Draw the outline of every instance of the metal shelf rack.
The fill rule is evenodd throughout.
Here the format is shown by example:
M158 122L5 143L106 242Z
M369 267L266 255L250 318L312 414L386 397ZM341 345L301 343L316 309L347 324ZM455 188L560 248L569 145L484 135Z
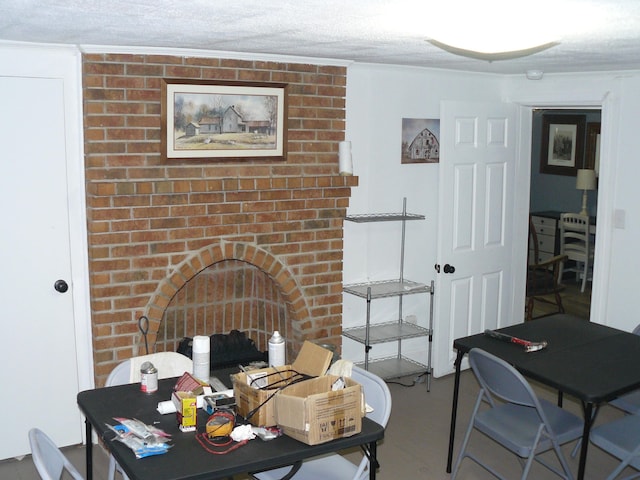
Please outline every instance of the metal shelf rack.
M365 360L359 365L385 379L417 374L426 373L427 390L430 391L432 371L431 360L433 329L433 305L434 283L426 284L415 282L404 278L405 222L411 220L425 220L425 215L409 214L406 210L406 198L403 198L403 213L366 214L350 215L344 219L357 223L395 221L401 222L402 230L400 269L400 275L398 279L349 284L343 286L343 292L366 299L366 321L365 325L342 330L344 336L364 345L365 349ZM428 328L404 321L402 313L403 297L407 295L429 293L429 324ZM371 303L373 299L398 297L398 318L391 321L371 324ZM427 336L427 366L402 355L402 340ZM392 357L371 359L369 354L373 344L397 342L397 354Z

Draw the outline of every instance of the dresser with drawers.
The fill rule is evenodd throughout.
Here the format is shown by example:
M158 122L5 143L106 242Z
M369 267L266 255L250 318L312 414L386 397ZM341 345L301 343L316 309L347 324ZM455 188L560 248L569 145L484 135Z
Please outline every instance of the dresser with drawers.
M532 263L540 263L547 260L552 257L559 254L560 249L559 228L558 224L559 220L559 212L550 211L548 212L532 212L532 219L536 232L538 244L538 258L533 262L534 249L532 245L529 246L529 258Z

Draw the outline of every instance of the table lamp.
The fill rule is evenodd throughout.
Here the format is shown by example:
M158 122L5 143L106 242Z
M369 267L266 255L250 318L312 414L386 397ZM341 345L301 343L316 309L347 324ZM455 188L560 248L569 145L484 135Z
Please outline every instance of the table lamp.
M588 216L587 204L588 196L588 190L596 190L596 178L595 171L591 169L578 169L577 172L576 185L576 189L583 190L582 205L582 209L579 214Z

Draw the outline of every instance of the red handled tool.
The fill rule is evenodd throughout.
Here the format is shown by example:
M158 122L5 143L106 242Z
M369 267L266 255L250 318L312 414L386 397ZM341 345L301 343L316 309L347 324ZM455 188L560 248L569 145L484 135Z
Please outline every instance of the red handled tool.
M512 343L524 346L526 352L535 352L543 349L547 347L548 343L547 341L538 342L534 342L526 340L506 334L493 330L487 329L484 332L485 335L505 342Z

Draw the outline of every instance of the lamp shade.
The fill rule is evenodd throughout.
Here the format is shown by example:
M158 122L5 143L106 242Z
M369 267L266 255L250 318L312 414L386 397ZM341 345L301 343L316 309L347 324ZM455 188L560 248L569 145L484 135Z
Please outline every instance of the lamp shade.
M596 178L595 171L591 169L578 169L577 172L576 185L576 189L583 190L596 190Z

